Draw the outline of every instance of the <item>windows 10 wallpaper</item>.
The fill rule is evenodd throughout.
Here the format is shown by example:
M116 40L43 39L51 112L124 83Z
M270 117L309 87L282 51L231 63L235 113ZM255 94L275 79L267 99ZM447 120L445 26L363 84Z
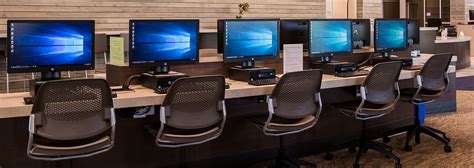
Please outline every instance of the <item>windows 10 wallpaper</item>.
M131 21L130 30L130 62L135 63L151 63L161 61L181 61L186 60L193 61L198 58L198 47L197 40L199 32L199 25L198 21Z
M279 56L279 25L278 21L268 20L243 20L241 21L226 21L225 26L224 49L224 56L228 59L242 58L247 57L270 56Z
M45 67L59 65L91 65L94 52L93 47L94 22L63 22L60 21L56 22L13 22L8 25L10 32L10 38L8 43L10 47L9 66L13 69Z
M310 22L310 50L311 54L329 53L346 52L351 52L352 48L351 44L352 38L351 21L347 20L315 20Z
M407 44L407 24L406 20L376 20L375 25L375 44L376 50L396 49L399 48L406 48Z

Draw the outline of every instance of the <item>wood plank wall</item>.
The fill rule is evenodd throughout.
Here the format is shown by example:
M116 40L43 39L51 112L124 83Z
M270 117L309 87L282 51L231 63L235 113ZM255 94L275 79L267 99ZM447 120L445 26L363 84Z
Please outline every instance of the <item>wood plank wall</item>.
M97 24L96 26L98 31L116 30L128 30L128 20L133 18L136 19L175 19L196 18L200 19L202 28L216 28L216 19L225 18L234 18L238 12L238 3L245 2L249 2L251 13L243 17L252 18L321 18L325 17L325 0L224 0L0 0L0 32L6 31L6 19L95 19Z
M238 12L238 3L247 2L250 4L250 14L246 14L243 18L324 18L326 9L326 0L215 0L0 0L0 33L5 33L6 29L6 20L11 19L94 19L96 22L96 31L124 31L128 30L128 23L129 19L200 19L201 24L201 28L216 29L216 19L235 18ZM10 92L19 92L28 90L27 80L31 78L32 74L9 74ZM5 57L0 53L0 93L6 93L6 74ZM102 73L105 66L103 63L103 55L96 55L97 60L96 71ZM71 77L84 77L84 71L72 73ZM90 71L89 75L95 72Z

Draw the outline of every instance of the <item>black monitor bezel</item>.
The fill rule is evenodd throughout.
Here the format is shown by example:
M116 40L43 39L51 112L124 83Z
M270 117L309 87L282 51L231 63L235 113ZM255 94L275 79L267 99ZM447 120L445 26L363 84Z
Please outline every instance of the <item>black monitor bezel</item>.
M407 49L408 47L408 24L407 19L386 19L377 18L374 22L374 31L373 35L374 39L374 52L377 53L384 53L398 51L403 51ZM377 22L382 20L385 21L391 21L389 20L398 21L405 21L406 29L405 39L406 39L405 47L397 48L383 49L379 50L377 47L377 41L376 37L377 29Z
M308 38L308 54L311 60L315 59L328 56L333 57L343 54L352 54L354 49L353 50L352 35L352 23L351 19L311 19L309 20L308 33L309 33ZM350 23L351 41L350 43L351 47L350 51L346 51L332 52L324 53L312 54L311 51L312 42L311 41L311 22L314 21L347 21Z
M42 72L46 72L69 71L91 70L95 70L95 20L7 20L7 36L6 40L7 40L6 44L7 44L6 50L7 66L7 73L21 73ZM69 65L47 65L39 67L29 68L11 68L10 57L11 59L11 43L10 45L11 37L11 23L68 23L80 23L78 22L90 23L92 27L91 30L92 30L91 49L92 49L91 56L91 65L79 65L75 64Z
M371 23L370 19L351 19L352 23L352 42L356 41L355 40L354 35L354 22L364 22L364 24L367 24L368 22L367 30L365 30L365 32L368 36L368 38L367 39L363 38L366 40L368 40L367 42L369 43L362 45L365 46L371 46L371 30L370 26L371 28L370 21ZM352 46L353 48L355 47L353 46Z
M223 33L224 25L224 19L218 19L217 22L217 53L219 54L223 54L224 42L224 31Z
M195 64L199 63L200 50L199 48L200 20L198 19L181 19L171 20L167 19L163 20L151 19L133 19L129 20L129 33L128 31L129 37L129 66L134 67L154 67L166 65L180 65L191 64ZM133 63L131 60L132 55L133 57L132 42L131 34L132 28L132 23L134 22L195 22L197 23L196 30L197 34L196 39L196 51L197 49L196 55L196 59L194 60L177 60L159 61L143 63Z
M281 19L280 22L280 50L283 50L283 45L286 44L297 44L295 43L284 43L283 37L284 38L283 34L287 33L282 30L284 24L282 23L286 22L305 22L307 23L307 27L309 27L309 25L310 19ZM301 44L303 44L303 49L306 50L309 48L309 40L308 42L309 37L306 37L306 42ZM307 36L309 36L309 28L306 29Z
M420 44L420 40L421 40L420 38L421 34L420 36L421 31L420 33L420 28L419 19L407 19L407 44L410 36L408 35L410 35L409 30L410 30L409 23L415 23L416 26L417 24L417 29L415 31L416 35L414 36L416 36L416 40L414 40L413 44Z
M250 56L235 58L227 58L226 52L227 48L224 44L223 47L223 57L224 63L241 62L250 61L261 60L265 60L278 59L280 56L280 19L224 19L223 21L225 26L226 22L233 21L276 21L278 25L277 26L277 34L278 38L277 41L277 50L278 54L277 56L271 55L260 55ZM227 33L224 25L223 35L225 36L226 32ZM225 41L225 37L224 37L223 41Z

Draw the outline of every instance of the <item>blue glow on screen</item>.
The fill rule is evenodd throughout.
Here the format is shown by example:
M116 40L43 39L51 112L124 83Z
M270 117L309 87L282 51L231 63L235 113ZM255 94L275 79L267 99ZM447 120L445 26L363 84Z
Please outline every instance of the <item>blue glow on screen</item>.
M342 52L351 52L352 48L351 44L352 38L351 21L347 20L342 20L338 21L334 20L320 20L316 21L311 21L310 26L310 43L311 49L310 47L311 54L331 53Z
M131 32L131 51L130 61L133 63L150 63L162 61L195 61L198 56L198 48L197 43L198 33L198 21L132 21Z
M13 22L10 25L10 50L9 63L11 68L30 68L67 65L91 65L92 63L93 54L92 47L94 27L92 22L47 22L25 23L21 22L17 23Z
M406 20L378 20L376 21L375 34L375 42L376 50L384 50L389 49L406 48L407 46L407 24Z
M225 26L226 32L225 36L224 55L227 59L242 58L247 57L270 56L279 56L279 31L278 33L279 28L278 21L252 20L254 21L226 21Z

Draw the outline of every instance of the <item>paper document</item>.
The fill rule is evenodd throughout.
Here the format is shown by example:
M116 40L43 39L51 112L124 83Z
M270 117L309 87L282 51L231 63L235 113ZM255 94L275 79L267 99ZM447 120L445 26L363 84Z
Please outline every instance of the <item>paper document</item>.
M283 47L283 72L285 73L298 71L302 71L303 69L303 44L284 44Z
M116 65L119 66L125 66L124 46L124 39L121 37L110 37L110 64Z

